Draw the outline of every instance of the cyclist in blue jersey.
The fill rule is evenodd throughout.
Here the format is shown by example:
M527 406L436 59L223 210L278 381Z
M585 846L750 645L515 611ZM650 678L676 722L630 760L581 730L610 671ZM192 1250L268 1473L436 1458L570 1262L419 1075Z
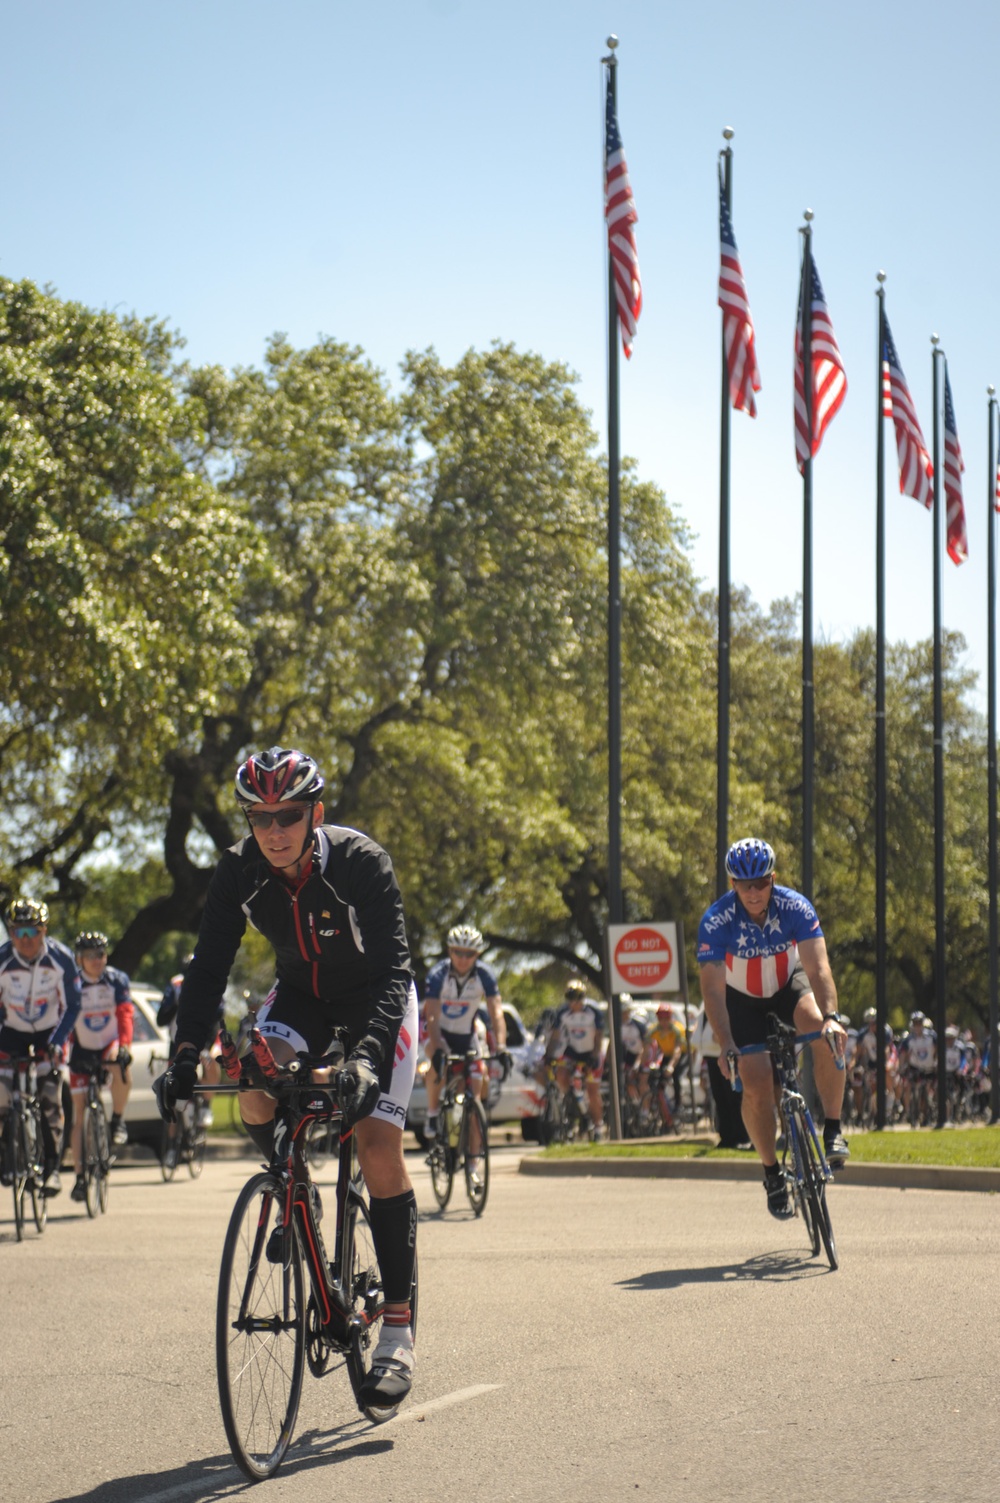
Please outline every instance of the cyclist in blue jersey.
M428 974L425 989L424 1015L428 1032L426 1048L431 1062L426 1075L428 1112L425 1132L430 1139L437 1135L438 1108L443 1081L444 1064L448 1054L482 1053L474 1022L480 1009L485 1004L489 1017L493 1051L510 1065L506 1049L506 1026L497 979L493 970L479 959L485 947L481 932L472 925L463 924L452 927L447 936L448 957L438 962ZM479 1092L485 1105L488 1096L489 1078L485 1065L479 1065L480 1077ZM474 1159L480 1145L470 1143L470 1151Z
M728 1077L727 1052L766 1042L767 1016L772 1011L801 1034L819 1031L822 1035L812 1046L816 1084L824 1111L824 1148L830 1167L842 1168L850 1153L840 1127L846 1074L837 1067L846 1043L845 1030L837 1019L838 1000L822 930L812 903L800 893L774 883L775 854L768 842L751 837L732 844L725 860L732 888L707 909L699 925L698 948L702 994L708 1019L721 1047L719 1066ZM762 1162L768 1210L779 1219L793 1214L785 1181L777 1161L773 1079L769 1054L754 1052L740 1059L743 1120Z

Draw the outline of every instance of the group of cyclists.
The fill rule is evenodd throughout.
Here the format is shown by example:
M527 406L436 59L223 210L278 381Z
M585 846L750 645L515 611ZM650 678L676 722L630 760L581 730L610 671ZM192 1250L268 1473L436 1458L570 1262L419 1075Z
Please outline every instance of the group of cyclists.
M887 1123L908 1122L913 1126L936 1125L939 1070L939 1040L930 1020L921 1010L911 1012L907 1028L898 1036L885 1024L885 1119ZM989 1044L981 1050L971 1031L948 1023L945 1028L944 1055L946 1091L945 1120L956 1123L990 1118ZM845 1100L845 1120L864 1129L875 1126L877 1114L877 1091L878 1047L876 1010L867 1008L859 1030L847 1025L846 1061L850 1086Z
M370 1223L386 1301L382 1328L359 1403L394 1406L409 1394L415 1370L410 1294L416 1259L417 1205L403 1155L403 1135L421 1025L399 886L388 853L362 832L324 822L324 780L315 760L298 750L276 746L248 757L236 771L235 794L247 831L219 860L210 881L195 950L176 988L175 1037L170 1065L154 1084L161 1115L169 1122L194 1094L203 1055L214 1041L230 972L248 922L272 944L276 980L255 1019L279 1067L300 1053L323 1057L339 1041L345 1054L337 1085L344 1130L353 1130L370 1205ZM854 1038L843 1025L819 919L809 899L775 882L775 855L766 841L736 841L725 860L732 887L706 910L698 930L698 954L705 1011L727 1078L740 1049L743 1121L763 1166L767 1208L777 1218L792 1214L786 1182L776 1162L775 1102L769 1059L751 1050L765 1041L766 1015L773 1012L812 1039L814 1078L823 1105L825 1154L831 1167L843 1168L850 1151L841 1129L847 1053L852 1089L871 1056L871 1019ZM107 965L107 938L99 933L79 934L74 951L48 937L46 905L21 897L8 912L9 939L0 949L0 1056L18 1056L35 1044L46 1125L45 1189L57 1194L61 1114L58 1072L67 1048L74 1101L86 1076L76 1071L95 1059L113 1064L114 1142L124 1142L132 1016L127 977ZM471 925L457 925L447 936L447 955L428 975L423 1011L429 1060L427 1136L433 1140L447 1056L481 1051L475 1015L486 1007L491 1051L509 1064L497 975L483 962L484 936ZM603 1011L575 979L546 1031L545 1062L565 1092L580 1068L593 1123L602 1126ZM622 1041L628 1087L640 1092L653 1069L677 1084L689 1044L683 1022L665 1001L649 1034L624 1000ZM263 1089L247 1089L238 1098L246 1131L267 1163L273 1156L275 1099ZM935 1060L933 1036L917 1016L898 1050L903 1087ZM956 1046L957 1074L971 1067L969 1051ZM489 1088L485 1062L479 1077L483 1097ZM0 1067L0 1113L5 1105Z

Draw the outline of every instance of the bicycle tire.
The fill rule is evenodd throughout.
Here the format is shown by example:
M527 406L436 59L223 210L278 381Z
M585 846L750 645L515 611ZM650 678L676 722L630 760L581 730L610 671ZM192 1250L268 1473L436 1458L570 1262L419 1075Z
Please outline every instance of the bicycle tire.
M95 1105L95 1123L97 1147L98 1179L98 1198L99 1208L102 1214L107 1213L110 1191L110 1170L111 1148L109 1128L103 1106L99 1099Z
M440 1211L445 1210L451 1198L454 1180L454 1152L446 1140L442 1140L447 1129L448 1113L442 1112L439 1121L438 1137L432 1144L428 1154L428 1164L430 1171L432 1189Z
M85 1182L85 1203L88 1216L93 1220L99 1213L99 1186L100 1170L96 1115L96 1106L89 1102L84 1115L82 1152L83 1158L83 1171Z
M235 1462L249 1479L257 1482L273 1475L287 1452L298 1411L305 1365L306 1315L300 1247L292 1228L287 1229L286 1264L272 1264L264 1255L275 1199L282 1193L279 1179L268 1172L252 1176L240 1193L230 1219L223 1248L216 1311L216 1365L222 1418Z
M543 1146L564 1142L566 1137L566 1125L562 1094L555 1082L549 1082L539 1128L540 1140Z
M820 1232L812 1201L808 1193L804 1143L807 1131L804 1119L798 1111L788 1115L784 1120L786 1151L784 1166L786 1182L793 1194L807 1231L812 1256L818 1256L821 1248ZM789 1155L792 1161L788 1165Z
M332 1119L312 1121L307 1131L306 1140L306 1152L310 1169L315 1172L323 1169L333 1149L333 1134Z
M169 1183L172 1179L176 1170L179 1147L177 1136L178 1123L171 1124L164 1121L161 1126L160 1147L160 1168L163 1181ZM175 1129L171 1135L171 1127Z
M462 1133L463 1167L467 1197L475 1214L478 1218L485 1208L489 1189L489 1145L486 1115L480 1100L469 1095L465 1103ZM481 1146L478 1157L480 1166L477 1174L473 1174L469 1144L471 1120L474 1116L478 1124Z
M16 1239L19 1243L24 1237L24 1198L27 1185L27 1166L25 1161L21 1110L15 1115L13 1108L8 1116L9 1139L8 1169L10 1174L14 1203L14 1218Z
M23 1154L28 1176L26 1188L30 1188L33 1218L37 1232L41 1234L46 1226L48 1214L47 1198L44 1193L44 1162L41 1109L35 1102L29 1112L22 1115L21 1123L24 1134Z
M367 1204L361 1196L352 1193L349 1200L345 1232L349 1240L351 1272L347 1303L350 1310L362 1318L353 1336L347 1359L348 1371L355 1396L362 1413L373 1423L381 1423L394 1417L401 1401L387 1406L375 1406L363 1403L360 1391L371 1367L371 1356L377 1344L382 1325L384 1303L380 1271L375 1250ZM411 1329L415 1337L417 1319L418 1271L415 1256L410 1295Z
M826 1195L826 1184L818 1142L811 1120L807 1119L801 1141L802 1163L805 1193L808 1199L815 1229L814 1238L814 1255L818 1256L821 1239L831 1270L836 1271L839 1265L834 1235Z
M183 1156L187 1164L189 1175L192 1179L197 1179L201 1175L204 1165L207 1135L204 1128L195 1125L185 1127L184 1134L185 1150Z

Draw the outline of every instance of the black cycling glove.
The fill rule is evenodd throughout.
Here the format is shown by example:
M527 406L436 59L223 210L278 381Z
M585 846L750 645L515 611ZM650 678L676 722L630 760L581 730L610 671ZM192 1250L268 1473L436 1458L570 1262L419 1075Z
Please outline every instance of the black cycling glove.
M378 1078L370 1062L362 1058L355 1058L348 1061L339 1077L339 1091L344 1126L348 1127L371 1114L378 1100L381 1090Z
M175 1107L177 1102L191 1099L196 1081L199 1060L197 1055L192 1053L183 1055L171 1063L166 1071L154 1081L153 1088L160 1114L165 1121L172 1122L176 1121Z
M442 1047L437 1049L433 1053L431 1063L434 1070L439 1080L443 1079L446 1069L448 1053L446 1049Z

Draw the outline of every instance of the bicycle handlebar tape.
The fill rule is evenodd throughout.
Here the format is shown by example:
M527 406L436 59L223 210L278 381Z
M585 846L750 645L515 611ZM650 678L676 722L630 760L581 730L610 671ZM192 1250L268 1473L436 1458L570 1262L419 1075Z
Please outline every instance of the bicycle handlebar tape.
M241 1074L241 1066L240 1061L235 1043L228 1030L224 1029L220 1032L220 1059L226 1074L232 1081L238 1081Z
M251 1048L256 1062L265 1078L272 1080L279 1075L279 1067L266 1040L258 1028L254 1027L250 1033Z

